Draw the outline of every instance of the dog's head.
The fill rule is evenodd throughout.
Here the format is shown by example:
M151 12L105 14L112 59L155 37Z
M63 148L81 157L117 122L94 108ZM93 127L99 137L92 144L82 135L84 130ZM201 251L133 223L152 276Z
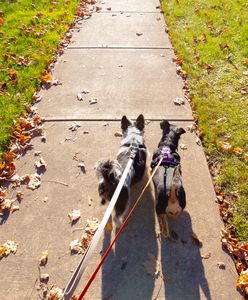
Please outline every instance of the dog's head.
M159 144L159 148L161 146L168 146L171 150L172 152L177 150L178 146L179 138L180 140L181 135L185 133L185 129L181 128L169 123L167 120L163 120L160 124L160 128L161 128L163 132L161 140Z
M117 161L105 160L98 160L95 166L97 175L99 180L98 187L98 191L102 201L101 203L104 204L107 199L108 202L111 198L119 182L120 178L122 174L122 169L118 162Z
M144 115L140 114L135 121L131 121L124 115L121 120L121 127L123 135L124 138L133 134L139 135L143 135L143 132L145 125Z

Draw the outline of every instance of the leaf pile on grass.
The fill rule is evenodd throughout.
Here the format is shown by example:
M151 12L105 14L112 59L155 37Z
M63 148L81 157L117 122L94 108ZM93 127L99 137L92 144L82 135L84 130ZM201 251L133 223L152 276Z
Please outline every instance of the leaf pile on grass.
M74 13L80 0L73 0L43 1L22 0L20 1L2 1L0 7L0 92L0 152L6 151L11 138L10 134L13 127L13 120L16 120L24 113L26 104L30 104L32 100L32 96L39 85L42 78L46 75L44 70L48 67L56 53L60 53L61 47L57 47L63 35L68 29L74 18Z
M178 1L168 0L161 3L170 36L177 56L175 60L179 74L185 79L185 92L192 106L197 125L202 134L201 136L215 185L220 211L227 228L232 228L229 233L241 242L248 240L248 181L248 134L248 87L247 83L248 75L248 60L247 54L248 44L247 1L243 0L238 1L212 0L203 1L183 0Z

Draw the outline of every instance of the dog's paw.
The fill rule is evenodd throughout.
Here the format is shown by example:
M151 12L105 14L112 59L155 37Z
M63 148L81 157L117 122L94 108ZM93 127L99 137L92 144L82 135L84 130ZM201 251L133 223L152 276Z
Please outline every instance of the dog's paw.
M112 231L113 227L112 220L112 218L110 218L107 223L105 227L105 232Z
M114 218L114 221L116 228L120 228L123 222L123 218L120 216L117 217L116 215Z

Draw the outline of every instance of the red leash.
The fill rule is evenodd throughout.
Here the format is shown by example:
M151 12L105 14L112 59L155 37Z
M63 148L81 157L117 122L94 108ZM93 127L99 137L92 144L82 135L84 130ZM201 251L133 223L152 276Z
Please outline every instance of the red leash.
M78 297L78 300L82 300L84 295L85 295L91 284L95 278L99 270L100 269L111 250L116 241L124 229L128 222L130 218L137 206L145 191L149 185L153 177L161 163L163 159L163 157L161 157L158 163L154 169L151 175L146 184L142 190L140 195L134 204L123 223L119 229L113 240L107 249L102 258L100 262L92 275L86 285L83 290Z

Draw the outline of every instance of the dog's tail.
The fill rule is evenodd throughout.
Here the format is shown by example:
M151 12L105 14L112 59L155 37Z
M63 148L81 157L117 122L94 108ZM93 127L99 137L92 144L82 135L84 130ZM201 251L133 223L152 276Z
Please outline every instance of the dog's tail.
M98 178L99 177L101 177L108 182L114 184L120 177L122 173L122 168L120 164L115 160L98 160L95 166Z

